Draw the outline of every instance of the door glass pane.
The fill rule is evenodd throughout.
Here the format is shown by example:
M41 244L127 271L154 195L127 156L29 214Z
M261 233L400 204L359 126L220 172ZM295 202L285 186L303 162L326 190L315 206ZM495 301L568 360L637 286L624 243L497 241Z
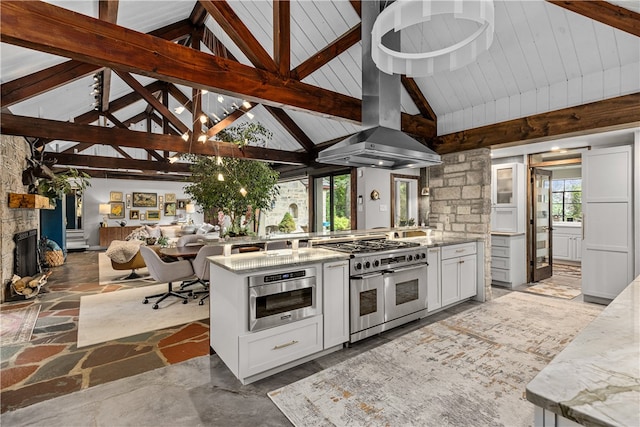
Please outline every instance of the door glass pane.
M505 168L503 169L498 169L496 176L497 195L496 199L498 204L511 204L513 201L513 168Z
M333 216L332 220L333 226L333 230L351 230L350 211L351 201L350 199L351 195L350 184L351 178L349 174L333 176Z
M418 279L414 279L406 282L398 283L395 286L396 302L396 307L405 303L417 300L419 297Z
M544 175L536 175L534 192L535 198L535 207L536 219L535 217L536 233L535 255L536 268L544 267L549 265L550 257L549 249L550 247L550 214L549 209L550 187L549 177Z
M359 297L359 316L363 316L377 312L377 289L373 289L366 291L360 292Z

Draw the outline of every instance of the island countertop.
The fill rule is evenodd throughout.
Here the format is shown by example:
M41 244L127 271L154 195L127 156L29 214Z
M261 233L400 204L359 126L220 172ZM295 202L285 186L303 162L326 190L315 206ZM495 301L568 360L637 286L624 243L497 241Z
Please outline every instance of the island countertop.
M538 406L584 425L613 426L640 426L640 275L608 305L599 316L595 319L527 385L526 391L527 399Z
M346 260L351 257L347 254L321 248L301 248L296 251L290 249L286 249L244 253L227 256L223 255L208 257L209 261L229 271L236 273L251 273L281 267L292 267L299 266L321 262L328 262L342 260Z
M479 241L483 241L485 239L479 238L450 237L444 238L445 237L422 236L414 237L397 238L393 240L413 242L418 243L422 246L433 247L439 247L448 246L467 243L474 243Z

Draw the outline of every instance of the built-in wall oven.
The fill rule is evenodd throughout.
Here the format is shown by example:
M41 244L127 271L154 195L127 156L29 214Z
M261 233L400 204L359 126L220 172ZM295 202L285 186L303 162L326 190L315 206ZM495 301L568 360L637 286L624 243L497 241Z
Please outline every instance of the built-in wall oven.
M333 249L351 253L350 268L350 341L354 342L426 315L427 301L427 269L426 250L414 243L379 239L372 241L361 241L346 243L330 243L324 246Z
M316 281L316 271L315 267L249 277L249 331L256 331L285 324L319 314L319 308Z

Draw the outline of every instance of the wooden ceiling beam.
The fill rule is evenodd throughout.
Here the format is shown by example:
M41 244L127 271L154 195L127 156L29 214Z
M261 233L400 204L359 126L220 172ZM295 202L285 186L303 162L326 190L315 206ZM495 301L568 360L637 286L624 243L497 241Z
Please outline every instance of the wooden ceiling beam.
M140 172L124 170L112 170L85 168L77 168L81 171L92 177L99 178L104 178L130 180L145 180L171 182L184 182L191 174L173 173L159 173L155 171L144 171ZM54 164L54 173L60 168L61 171L67 169L63 166L58 169Z
M202 89L213 90L276 106L286 105L291 107L357 122L361 121L361 101L355 98L289 79L284 80L275 74L243 65L233 61L201 52L167 41L85 16L77 14L44 2L23 2L1 1L0 6L0 41L113 68ZM435 127L423 137L435 136ZM22 31L25 27L31 30Z
M413 78L402 75L401 77L401 81L404 87L407 91L410 97L420 112L421 115L425 118L432 120L437 123L437 117L427 100L424 96L417 83Z
M308 164L310 160L309 156L305 153L287 151L248 146L241 149L235 144L216 141L210 141L205 144L192 144L179 136L149 133L117 128L108 128L83 124L64 122L24 116L5 115L0 123L0 133L8 135L28 136L57 139L95 144L102 144L106 141L111 144L123 147L146 148L156 150L219 156L263 160L272 162Z
M251 106L247 109L243 104L237 109L232 112L210 128L208 129L206 135L208 139L212 137L229 126L234 122L256 106L258 105L251 102Z
M79 143L62 151L62 153L79 153L94 145L97 145L94 143Z
M311 74L354 45L358 43L361 39L361 24L357 24L340 37L320 51L300 64L291 71L291 76L298 80L302 80L306 77Z
M128 126L124 123L120 121L112 114L107 112L105 115L113 124L119 128L128 129ZM152 157L159 161L168 161L164 157L157 153L155 150L145 149L146 152ZM131 156L119 147L115 145L112 145L112 149L113 148L124 157L129 159L133 158Z
M640 37L640 13L625 8L605 1L593 0L587 1L547 0L548 2L581 15L628 33Z
M361 1L359 0L350 0L350 2L352 6L358 15L359 16L361 16Z
M273 32L274 54L274 61L278 68L278 72L281 76L288 77L290 74L290 25L290 4L289 0L273 0Z
M4 108L64 85L91 74L101 71L104 67L97 65L74 60L70 60L20 78L5 83L0 86L0 108ZM183 20L151 32L148 34L168 40L175 40L185 35L189 35L191 28L188 21Z
M208 14L205 8L198 2L196 2L190 14L189 19L190 23L195 27L200 27L204 26Z
M44 154L46 159L56 160L56 165L77 166L83 166L93 168L118 169L134 169L146 171L179 172L186 173L190 172L189 164L185 163L171 163L165 160L164 161L146 160L101 156L55 153L48 152Z
M640 93L627 95L517 119L436 137L433 141L436 152L443 154L479 148L485 148L500 144L523 144L555 139L561 136L579 135L618 128L628 128L640 125Z
M114 70L116 74L146 101L175 127L180 131L184 133L189 131L188 127L178 118L154 96L155 95L146 89L129 73L117 70Z
M245 55L255 67L275 73L278 73L278 67L274 61L242 21L233 10L228 2L223 0L199 0L200 3L220 26L231 39Z
M281 108L269 106L264 106L265 109L271 113L274 118L278 121L307 152L312 153L315 149L315 144L288 114Z
M119 0L99 0L99 11L98 18L103 21L115 24L117 23L117 19L119 3ZM100 111L107 111L109 107L109 103L111 82L111 69L105 68L102 72L102 84L100 88L101 92L101 100Z

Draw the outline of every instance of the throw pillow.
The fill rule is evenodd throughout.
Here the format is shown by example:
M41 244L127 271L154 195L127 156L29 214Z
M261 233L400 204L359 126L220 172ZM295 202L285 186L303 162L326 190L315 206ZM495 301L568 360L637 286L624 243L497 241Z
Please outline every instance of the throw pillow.
M130 233L125 239L126 241L137 240L145 241L149 236L144 226L140 226L142 227L137 228Z
M210 224L206 223L205 222L196 232L196 234L201 235L205 234L214 229L214 226Z
M148 233L148 237L152 237L159 238L163 235L159 226L152 227L147 225L145 228L146 232Z

